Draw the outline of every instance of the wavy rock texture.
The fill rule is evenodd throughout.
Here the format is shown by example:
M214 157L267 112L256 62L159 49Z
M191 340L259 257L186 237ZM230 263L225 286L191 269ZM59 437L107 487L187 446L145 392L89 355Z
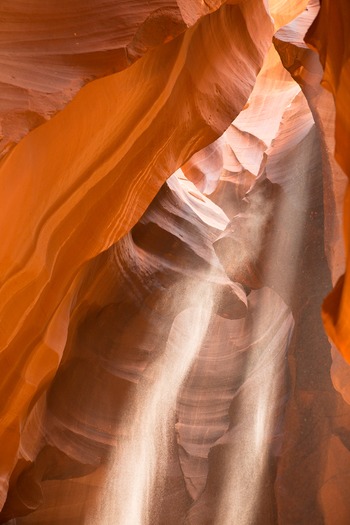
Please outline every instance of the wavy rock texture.
M79 279L78 273L82 264L110 246L135 223L166 177L188 157L192 150L208 143L224 129L241 108L249 94L265 50L271 37L271 23L263 6L245 2L243 6L228 6L209 16L182 37L150 53L126 71L90 84L82 90L72 104L45 125L32 132L9 155L2 164L1 189L6 203L0 213L4 234L1 257L1 273L4 280L1 296L2 331L1 336L1 359L8 371L1 396L7 400L1 435L5 448L4 473L14 465L19 438L19 423L26 413L31 402L56 371L65 344L70 310ZM250 38L250 46L243 49L241 43L256 26L248 11L256 11L265 23L259 26L259 49ZM216 34L220 29L221 37L203 48L205 34ZM243 70L235 67L243 52L247 59ZM209 57L205 68L201 68L199 50ZM240 26L235 40L228 38L232 28ZM189 93L179 111L178 102L182 93ZM177 115L169 129L169 114ZM23 161L27 166L25 178L22 169ZM10 394L14 386L17 395Z
M350 19L350 10L346 1L335 4L324 2L317 18L308 33L307 40L319 53L321 63L324 69L323 84L333 95L335 104L335 157L346 174L350 176L350 165L348 143L350 135L349 104L349 81L350 77L349 52L347 29ZM348 243L349 235L349 220L345 219L344 228L346 255L346 273L338 281L332 293L326 298L323 308L323 316L325 327L329 335L348 363L349 361L349 331L348 327L349 307L349 281L348 277L349 257ZM348 217L349 199L347 190L345 198L344 217ZM330 26L334 27L334 32L329 30Z
M0 147L3 155L30 130L47 120L64 107L86 83L94 79L125 69L149 50L172 39L204 15L219 8L223 2L210 3L174 1L165 2L157 0L136 2L132 5L124 1L106 1L102 2L76 0L59 2L46 2L44 6L40 0L25 1L2 1L0 12L2 24L0 61L1 65L0 81L1 95L0 101L1 135Z
M5 55L9 69L19 67L24 75L10 85L3 114L11 115L3 146L20 139L31 127L61 109L78 90L77 97L48 122L34 130L6 155L0 166L3 236L1 250L1 364L7 375L1 386L1 457L2 523L28 524L209 525L348 524L350 515L348 483L350 410L343 365L334 367L331 384L331 348L322 330L319 312L323 296L342 271L343 259L339 229L344 181L331 157L333 105L318 85L322 73L314 51L308 50L302 40L318 9L317 3L283 1L249 2L218 2L136 3L84 3L84 17L77 2L43 8L30 2L20 8L16 3L3 4L10 24ZM27 83L26 70L34 61L40 62L36 86ZM42 96L58 63L63 78ZM23 111L30 96L35 103L35 119ZM39 45L53 29L60 37L48 39L52 48ZM12 26L28 35L20 46ZM82 84L98 76L104 76L79 90Z
M321 143L325 217L324 221L326 254L331 273L333 286L337 281L345 267L342 224L343 204L347 178L333 157L335 146L335 108L331 95L320 86L323 74L322 68L317 56L305 46L303 39L306 28L313 16L312 11L318 10L317 2L310 2L308 11L299 17L298 22L288 25L277 32L274 40L276 47L280 54L284 65L301 86L306 97L320 132ZM327 473L321 490L319 499L324 515L323 519L327 523L345 523L348 519L348 513L346 501L348 494L343 490L348 452L346 441L347 411L340 399L335 399L332 409L334 416L331 426L331 437L325 446L327 460L326 465ZM349 367L337 350L332 346L332 359L331 374L333 385L341 394L344 400L349 404ZM325 399L324 406L329 403Z
M295 80L300 84L306 97L315 120L320 130L321 145L323 164L322 168L324 185L326 189L324 193L325 219L325 250L332 277L333 286L345 271L345 260L342 223L343 207L347 178L333 157L335 146L335 109L331 94L323 89L320 84L323 76L323 71L317 55L308 49L303 40L306 28L305 23L309 25L319 7L317 1L309 4L309 10L296 19L302 23L288 25L281 29L275 34L274 41L276 47L279 52L284 65L290 72ZM347 401L350 399L348 394L347 377L349 368L337 350L333 349L332 354L333 359L332 372L333 383ZM300 32L296 31L299 26Z

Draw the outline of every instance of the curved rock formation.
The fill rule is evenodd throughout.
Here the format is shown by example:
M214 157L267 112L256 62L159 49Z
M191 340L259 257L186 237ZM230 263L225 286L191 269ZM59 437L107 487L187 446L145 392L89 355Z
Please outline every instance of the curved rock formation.
M1 65L0 82L1 152L5 153L29 131L50 118L70 101L88 81L123 70L151 49L171 40L203 16L219 8L223 2L215 2L211 5L193 1L189 3L173 0L168 2L152 0L134 3L108 1L103 3L92 0L83 2L79 0L58 2L48 2L44 5L38 0L31 0L25 3L16 0L2 2L0 10L2 25L0 61Z
M0 364L6 375L1 384L0 469L2 504L0 522L20 525L103 524L134 525L253 525L347 525L350 517L346 479L349 462L349 407L344 367L332 368L336 392L330 378L331 348L322 330L319 312L323 296L342 271L339 206L343 184L329 151L332 142L331 101L317 86L322 73L315 54L302 40L319 7L316 1L297 1L167 2L139 2L132 13L126 2L48 4L42 9L37 2L29 2L18 17L18 1L3 5L8 25L1 110L5 150L22 137L0 163L2 244L0 250L1 283L0 294ZM25 29L34 16L26 42L18 41L15 33ZM41 64L35 82L28 72L38 60ZM58 112L53 118L24 137L28 130ZM49 47L39 45L52 32ZM22 74L10 77L17 67Z
M4 235L0 262L3 281L1 300L2 331L1 336L1 359L8 371L1 393L2 399L7 399L1 435L4 445L4 473L12 469L19 441L19 422L25 415L31 403L55 373L64 347L71 305L79 279L78 273L83 263L107 248L127 231L137 220L166 177L184 161L194 149L205 145L224 129L245 103L271 37L272 25L262 4L245 3L241 5L227 6L207 17L183 36L148 54L124 72L96 81L85 88L67 108L46 124L31 133L4 160L1 167L1 187L4 203L1 213ZM206 69L201 68L199 50L205 55L204 42L208 42ZM258 49L249 35L255 28L261 36ZM190 93L181 106L183 112L175 111L182 93ZM203 34L220 34L214 45ZM243 52L245 63L244 69L235 67ZM235 40L228 37L232 27L237 27ZM260 18L259 28L251 15L252 11ZM250 40L250 46L242 50L241 41ZM169 116L172 112L175 116L169 130ZM27 166L24 178L22 167L23 163Z
M335 103L335 157L346 174L350 176L350 164L348 148L348 141L350 136L349 103L349 80L350 76L349 55L349 47L347 41L347 29L350 18L350 8L344 1L336 5L329 2L324 2L317 18L308 33L307 40L319 53L321 62L324 69L323 84L333 95ZM347 246L349 235L348 222L346 218L344 225L347 266L346 274L340 278L331 294L326 298L323 308L323 316L325 327L329 335L346 360L349 361L349 332L348 328L349 306L349 293L348 274L349 258ZM345 197L344 216L348 217L348 190ZM330 31L331 26L334 30Z

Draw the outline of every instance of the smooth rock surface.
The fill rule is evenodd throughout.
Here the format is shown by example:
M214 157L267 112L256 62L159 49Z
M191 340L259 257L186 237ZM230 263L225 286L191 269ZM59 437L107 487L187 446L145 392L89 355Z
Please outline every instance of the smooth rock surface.
M322 2L320 13L317 0L221 1L50 2L4 2L0 9L3 22L0 83L1 161L0 166L1 208L0 365L4 378L0 385L0 463L1 523L16 525L164 525L347 525L350 521L348 478L350 465L350 408L349 365L326 338L320 315L322 300L345 269L341 222L346 177L333 158L334 143L342 167L347 171L344 141L349 104L346 96L347 42L339 36L348 12L345 2ZM326 304L325 326L347 359L347 281L337 310L333 294ZM323 67L336 102L320 85ZM303 41L311 23L307 41L320 51L320 59Z

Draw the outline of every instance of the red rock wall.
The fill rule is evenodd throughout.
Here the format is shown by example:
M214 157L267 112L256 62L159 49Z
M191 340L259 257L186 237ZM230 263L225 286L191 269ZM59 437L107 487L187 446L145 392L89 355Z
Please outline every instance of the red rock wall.
M322 82L323 86L333 94L335 105L335 157L345 173L349 176L350 172L350 166L348 146L348 141L350 136L349 105L349 80L350 76L349 57L349 48L347 30L350 19L350 12L347 2L323 2L319 15L310 29L307 36L307 41L318 51L324 71ZM348 323L349 311L348 270L339 280L334 290L326 299L323 308L323 316L325 327L329 335L346 360L349 361L349 340ZM348 190L345 197L344 214L344 225L345 245L348 269L348 250L349 228L347 219L348 213Z
M124 72L92 83L79 93L78 97L61 113L26 137L2 162L1 186L4 203L1 213L4 235L2 247L1 265L4 282L1 305L3 319L1 360L8 370L1 397L8 400L3 430L5 471L12 467L19 441L19 421L27 413L28 407L57 369L65 342L71 305L79 279L78 274L82 264L110 246L134 224L167 176L185 161L192 150L206 144L222 132L243 105L252 88L259 65L271 37L272 25L263 7L248 5L228 6L204 19L192 31L147 55ZM249 53L242 49L240 42L249 36L249 10L265 12L265 23L259 29L262 41L257 49L252 39ZM220 29L221 36L205 50L204 34L215 34ZM242 52L248 57L243 70L234 67ZM235 40L227 38L231 28L238 25L240 29ZM204 70L198 60L200 53L209 56ZM182 93L191 93L179 107ZM169 115L174 113L176 117L169 128Z
M321 328L320 309L322 299L343 268L339 210L344 184L331 155L333 104L317 85L322 73L315 54L302 41L317 11L317 2L279 2L248 2L179 2L167 5L115 2L49 5L8 3L3 6L6 28L1 106L4 156L0 166L2 242L1 247L1 367L6 374L1 386L0 468L4 523L13 518L17 524L103 523L138 524L309 524L346 525L350 518L346 480L349 457L349 408L345 364L331 363L330 346ZM308 38L321 47L325 33L324 10L331 9L326 2ZM342 77L339 68L329 76L331 82ZM51 120L24 135L56 112ZM16 32L28 35L19 43Z

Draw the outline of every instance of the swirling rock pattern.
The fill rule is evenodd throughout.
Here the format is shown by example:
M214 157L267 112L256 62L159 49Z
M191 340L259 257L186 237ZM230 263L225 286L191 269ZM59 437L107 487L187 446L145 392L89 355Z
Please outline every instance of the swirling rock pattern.
M350 75L348 38L346 29L350 19L350 13L349 6L344 2L340 2L335 5L328 2L323 3L318 16L307 35L307 41L318 51L324 71L322 83L333 94L335 106L335 157L346 175L350 176L350 166L348 144L350 133L350 123L348 111L349 103L349 92L348 88ZM345 274L340 277L333 291L326 299L323 306L323 316L325 327L329 335L348 363L349 361L349 334L348 330L349 302L349 280L348 276L349 258L348 250L349 228L348 220L345 219L344 226L346 257L347 261ZM344 216L348 218L348 186L346 188ZM328 29L332 26L336 29L332 32Z
M7 156L2 165L1 186L4 203L1 211L4 234L0 266L3 280L1 307L2 323L1 360L8 371L1 396L7 400L1 433L5 450L3 488L6 492L6 473L13 467L19 442L19 423L26 413L31 402L52 377L58 366L67 334L69 315L82 265L115 242L135 223L168 175L181 165L194 149L205 145L222 132L243 105L251 89L271 36L272 24L262 4L245 3L241 5L226 6L205 18L181 37L149 53L125 71L94 82L85 87L68 107L45 125L33 131ZM199 49L203 53L204 34L220 34L220 38L210 39L206 69L201 68ZM248 49L242 48L241 42L255 29L259 29L259 48L251 41ZM258 27L247 14L258 9L264 23ZM235 67L243 52L249 58L243 70ZM182 114L178 110L179 97L186 92L190 93L182 106ZM235 41L228 37L233 26L239 28ZM169 130L169 114L177 115ZM28 167L23 178L22 161ZM14 387L17 395L9 394ZM217 52L221 59L213 59Z
M30 524L211 525L347 524L350 518L349 491L345 482L349 463L349 406L344 367L333 368L331 384L331 348L322 330L319 311L323 296L342 271L339 204L344 186L328 149L332 143L331 100L317 87L322 73L315 54L302 41L319 8L317 3L277 1L179 2L127 2L51 3L42 8L38 3L4 3L4 87L0 96L5 156L0 166L2 242L0 253L1 277L1 365L7 375L0 386L1 401L0 465L3 523ZM35 79L28 72L40 61ZM22 137L56 112L51 120ZM27 39L15 38L25 30Z
M167 2L155 0L134 3L119 1L96 2L92 0L85 2L80 0L43 3L37 0L24 1L2 1L0 12L2 24L0 63L1 67L0 81L1 133L0 147L3 155L29 131L50 118L67 104L87 82L124 69L151 49L172 39L204 15L218 8L224 2L214 2L212 6L193 1L189 3L171 1Z

